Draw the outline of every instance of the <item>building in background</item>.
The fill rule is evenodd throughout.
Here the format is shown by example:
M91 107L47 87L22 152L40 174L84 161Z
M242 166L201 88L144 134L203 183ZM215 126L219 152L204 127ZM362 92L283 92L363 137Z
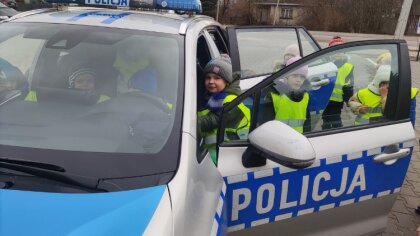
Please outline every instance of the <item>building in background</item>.
M301 4L299 0L283 0L279 1L275 0L219 0L219 21L224 24L245 25L249 24L268 25L295 25L300 23L302 14L303 14L304 4Z
M278 25L297 25L301 19L300 17L302 14L304 8L302 4L294 3L281 3L277 4L277 1L273 2L258 2L254 3L254 6L252 12L253 18L255 19L255 23L259 24Z

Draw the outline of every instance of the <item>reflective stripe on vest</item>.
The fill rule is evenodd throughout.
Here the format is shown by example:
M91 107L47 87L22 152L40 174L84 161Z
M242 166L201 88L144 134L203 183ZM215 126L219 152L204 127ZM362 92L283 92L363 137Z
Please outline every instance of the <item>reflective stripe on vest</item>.
M110 99L110 97L106 95L100 95L99 100L96 102L99 103L106 101Z
M244 116L239 123L236 128L231 128L227 127L224 131L232 133L236 135L241 139L247 139L247 138L249 131L251 116L249 108L247 107L242 103L241 102L238 106L238 107L242 112ZM224 101L223 104L233 101L236 97L235 95L228 95Z
M411 90L411 99L414 99L417 95L419 91L419 89L412 87Z
M281 121L286 124L290 126L299 132L303 134L303 125L306 119L306 114L309 101L309 97L308 93L305 93L303 99L299 102L295 102L291 100L288 96L284 95L280 95L275 93L271 93L275 114L275 119Z
M305 120L278 120L290 126L294 127L301 126L303 127Z
M364 114L360 114L356 117L355 122L356 125L365 124L369 124L370 118L382 116L381 100L381 96L377 95L372 92L367 88L358 91L357 96L361 104L368 106L368 112Z
M353 68L353 65L349 63L344 63L339 69L338 67L337 77L335 82L335 86L333 90L332 94L330 98L331 101L342 102L343 102L343 86L347 85L350 83L347 80L348 75L350 74Z
M251 117L249 108L247 107L242 103L241 102L238 106L238 107L242 112L244 116L236 127L234 128L229 127L225 128L225 132L229 132L238 135L240 139L246 139L249 132L250 123L250 119ZM202 132L202 136L204 137L205 145L208 149L210 149L214 148L217 142L217 129L207 132ZM223 105L232 101L238 96L234 95L228 95L223 101ZM206 110L199 111L197 115L201 117L206 115L211 111L208 109L204 109Z

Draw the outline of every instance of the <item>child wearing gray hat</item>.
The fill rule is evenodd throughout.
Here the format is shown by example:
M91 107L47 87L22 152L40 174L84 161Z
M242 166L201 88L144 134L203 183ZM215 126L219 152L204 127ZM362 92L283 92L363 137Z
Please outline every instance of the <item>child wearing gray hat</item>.
M217 129L220 122L220 113L223 105L230 102L236 98L241 92L239 85L239 80L233 78L231 61L227 56L223 56L212 60L204 67L204 82L206 90L205 99L204 103L199 110L198 115L198 126L205 140L205 144L209 151L214 163L217 164L217 158L215 153ZM250 124L250 110L242 103L228 113L226 129L226 136L230 139L236 140L247 135Z

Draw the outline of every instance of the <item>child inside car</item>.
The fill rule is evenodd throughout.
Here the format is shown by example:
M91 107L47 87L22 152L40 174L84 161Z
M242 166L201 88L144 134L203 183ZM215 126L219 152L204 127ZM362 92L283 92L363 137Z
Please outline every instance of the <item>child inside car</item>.
M198 113L198 126L204 139L206 147L209 151L213 161L216 165L217 161L217 158L215 154L217 129L220 123L220 113L223 106L236 98L241 92L238 80L233 78L232 71L232 67L230 59L225 56L211 60L204 68L205 79L204 81L206 90L205 101ZM235 140L236 139L240 139L242 135L247 135L250 124L250 110L242 103L228 113L226 129L225 131L227 138Z

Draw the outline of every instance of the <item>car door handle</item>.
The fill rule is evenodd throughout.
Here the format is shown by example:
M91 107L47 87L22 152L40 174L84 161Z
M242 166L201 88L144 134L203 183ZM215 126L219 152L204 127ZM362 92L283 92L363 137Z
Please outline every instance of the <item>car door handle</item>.
M408 148L404 148L406 149L399 149L398 151L391 153L383 153L378 155L374 157L374 161L380 163L382 163L390 161L395 161L401 158L408 156L410 152L410 149Z
M321 79L323 80L316 81L312 81L311 84L312 87L320 87L328 84L329 82L329 80L327 79Z

